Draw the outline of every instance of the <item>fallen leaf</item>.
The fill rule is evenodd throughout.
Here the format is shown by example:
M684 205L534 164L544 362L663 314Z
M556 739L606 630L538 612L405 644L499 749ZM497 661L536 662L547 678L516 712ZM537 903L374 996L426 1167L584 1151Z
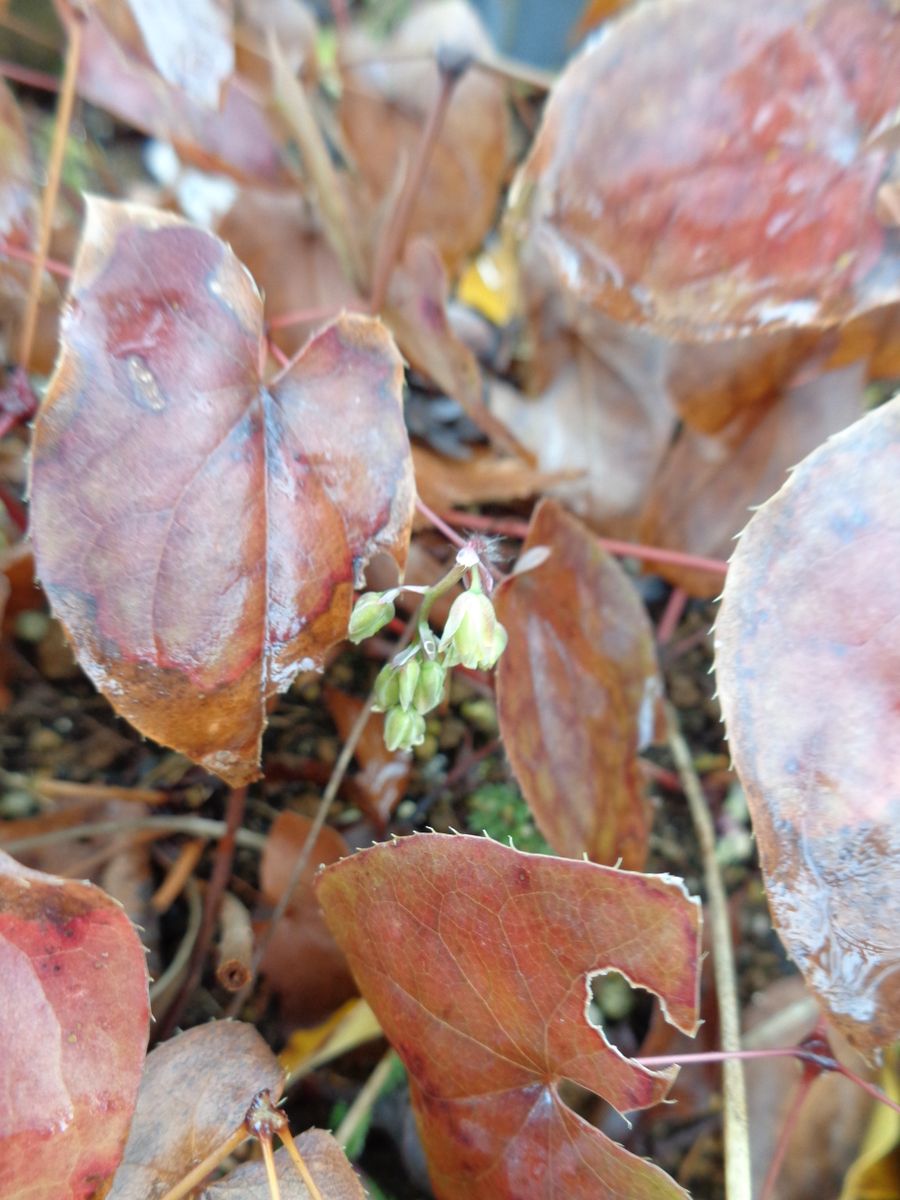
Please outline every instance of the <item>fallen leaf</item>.
M479 365L474 355L451 328L447 313L447 281L443 266L433 245L422 237L409 241L402 264L393 272L384 318L391 329L406 360L458 403L472 421L498 447L528 460L530 455L484 402L484 385Z
M675 880L627 873L589 863L527 854L478 837L423 834L367 849L321 872L315 885L326 919L345 951L360 986L409 1073L412 1098L437 1200L504 1200L537 1194L586 1200L625 1195L637 1199L685 1196L654 1164L633 1157L570 1110L560 1098L559 1085L566 1078L601 1094L622 1113L662 1101L672 1075L652 1073L618 1054L586 1017L590 976L613 968L661 997L672 1022L689 1032L695 1028L700 910Z
M461 460L441 455L417 443L412 449L418 495L429 507L440 512L478 503L526 499L572 477L571 471L543 472L518 457L501 457L488 450L474 450L468 459Z
M774 494L794 465L829 437L860 416L864 401L865 365L860 361L824 373L806 383L786 389L782 395L741 412L716 435L701 434L685 426L651 485L637 536L645 544L681 550L698 556L727 560L731 555L735 538L745 524L749 512ZM694 596L711 598L719 594L722 581L703 572L673 564L654 564L653 571Z
M742 535L729 569L716 630L718 689L735 766L746 791L774 923L810 987L828 1009L838 1028L868 1057L900 1036L900 897L895 882L900 864L900 804L897 791L896 719L900 665L894 626L900 598L900 400L895 399L838 434L803 461L776 495L759 510Z
M571 480L555 485L553 492L580 516L605 533L616 536L633 535L636 520L672 438L676 418L664 387L664 356L660 343L641 332L606 321L603 338L595 338L589 347L576 337L565 340L565 363L538 395L527 395L499 380L491 388L490 409L535 456L537 465L544 473L570 473Z
M274 1055L253 1026L241 1022L215 1021L191 1029L159 1045L148 1056L123 1160L114 1181L108 1200L157 1200L238 1129L256 1093L266 1089L277 1099L282 1090L282 1071Z
M319 32L315 14L303 0L267 0L263 5L256 0L237 0L236 57L238 73L259 88L267 88L271 81L271 66L266 41L271 30L290 70L296 75L302 75L305 81L316 74L316 43Z
M218 107L222 88L234 70L235 61L231 6L226 0L124 0L89 0L107 27L130 53L145 57L164 80L194 101L213 109Z
M119 906L95 886L31 871L0 851L0 977L3 981L0 1023L0 1194L7 1200L86 1200L113 1174L121 1158L138 1091L149 1026L148 974L140 938Z
M193 101L191 97L162 78L153 67L128 52L108 27L95 6L89 5L75 19L82 21L82 37L77 86L80 95L143 133L173 144L181 157L203 169L225 172L241 180L259 184L282 182L287 178L280 147L268 117L241 80L233 76L224 87L220 108L212 109ZM64 19L70 14L68 0L54 0Z
M309 1129L293 1140L321 1194L315 1200L367 1200L366 1193L340 1145L330 1133L324 1130ZM265 1167L261 1161L239 1165L222 1181L202 1192L203 1200L271 1200L271 1191L267 1183ZM273 1155L282 1200L311 1200L311 1194L301 1179L286 1150L282 1147Z
M341 56L343 83L339 112L341 128L359 172L378 202L391 196L396 190L398 172L405 176L415 158L426 120L432 110L440 85L440 75L435 56L439 48L476 58L493 58L491 43L474 9L462 0L417 5L385 47L357 34L346 41ZM450 274L454 276L465 257L480 246L495 218L508 163L508 125L504 87L497 78L470 68L456 86L409 223L409 236L425 235L435 243Z
M346 632L354 584L370 554L382 549L403 567L413 508L412 470L401 408L402 364L389 336L377 320L344 316L312 339L291 371L269 389L260 379L261 301L250 276L219 239L156 211L91 199L64 327L62 353L35 426L31 485L32 532L39 577L90 678L140 731L190 756L235 785L256 777L267 698L288 686L299 670L313 668Z
M269 335L286 354L293 355L324 322L343 308L359 301L359 297L342 271L338 258L319 229L313 212L304 197L293 191L244 188L218 228L219 235L250 270L264 297L266 320L282 318L294 312L323 312L324 316L273 328Z
M900 1192L900 1115L895 1108L876 1102L872 1107L871 1118L858 1154L846 1175L839 1200L893 1200ZM900 1078L898 1074L898 1056L896 1048L890 1055L877 1081L882 1090L896 1103L900 1102Z
M652 627L639 595L619 564L600 547L595 536L554 501L545 499L534 513L522 551L545 545L551 553L541 565L503 581L496 594L497 615L509 633L509 644L498 665L497 705L502 738L515 775L540 831L558 853L637 870L645 864L650 825L650 813L637 760L638 751L654 740L657 708L663 689L656 662Z
M336 830L324 825L317 838L307 865L283 917L276 925L259 968L278 998L281 1017L294 1024L312 1024L321 1020L355 994L355 986L343 955L325 924L313 891L313 879L320 865L336 862L350 852L347 844ZM280 813L271 827L264 847L260 869L260 884L264 900L274 907L286 889L296 860L302 851L313 823L301 814L288 810Z
M834 355L847 354L840 335L844 324L889 306L895 341L900 297L900 239L883 229L876 214L876 189L891 167L884 152L867 145L867 135L900 100L900 77L888 67L900 53L900 18L879 0L786 0L778 5L748 6L736 0L709 5L695 0L663 0L631 8L572 61L554 88L513 201L513 218L524 244L527 274L548 276L570 306L569 318L588 341L593 337L593 313L646 329L664 340L669 350L667 383L681 416L702 433L724 427L743 408L772 396L820 346L825 332L835 333Z
M360 770L346 781L350 792L359 806L376 825L379 834L383 832L392 813L405 794L411 771L411 754L407 752L389 752L385 746L384 735L385 714L372 712L356 745L354 754ZM335 688L327 687L324 691L325 704L337 727L338 734L342 742L346 742L364 704L359 698Z
M382 1036L381 1028L369 1005L358 996L347 1001L320 1024L312 1028L294 1030L279 1054L279 1059L291 1083L308 1074L318 1067L347 1052Z

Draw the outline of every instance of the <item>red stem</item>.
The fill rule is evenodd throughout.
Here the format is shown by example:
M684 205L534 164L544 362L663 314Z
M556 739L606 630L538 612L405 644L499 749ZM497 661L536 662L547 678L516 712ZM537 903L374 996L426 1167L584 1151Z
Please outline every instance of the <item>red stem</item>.
M24 262L33 265L38 257L31 251L14 245L4 239L0 238L0 256ZM69 265L51 258L45 258L42 266L51 273L67 279L71 278L73 271Z
M32 69L4 60L0 60L0 75L13 81L28 86L52 92L59 92L59 80L53 75Z
M676 587L671 592L657 627L657 645L662 646L667 645L673 636L684 613L689 597L683 589Z
M681 566L723 576L727 573L728 564L722 560L706 558L679 551L602 537L597 537L597 543L612 554L652 562ZM470 528L521 539L526 538L528 531L528 522L512 518L498 518L476 514L444 511L440 515L448 524L466 528Z
M814 1082L819 1077L820 1071L807 1063L793 1091L790 1109L780 1131L778 1140L765 1179L759 1200L772 1200L786 1153L799 1118L804 1103Z

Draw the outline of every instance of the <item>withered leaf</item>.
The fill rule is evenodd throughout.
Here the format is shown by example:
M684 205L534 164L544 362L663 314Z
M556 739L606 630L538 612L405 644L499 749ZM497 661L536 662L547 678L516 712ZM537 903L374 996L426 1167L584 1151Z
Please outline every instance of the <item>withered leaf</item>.
M294 1138L295 1144L322 1196L328 1200L366 1200L366 1194L355 1172L335 1138L325 1130L311 1129ZM204 1200L271 1200L271 1191L267 1184L264 1164L258 1162L240 1165L224 1179L202 1193ZM274 1159L282 1200L310 1200L310 1193L301 1179L286 1150L282 1148L275 1152Z
M496 595L497 614L509 633L509 644L498 665L498 713L503 740L517 779L538 827L557 852L576 858L586 854L594 861L640 869L645 861L651 819L637 762L638 750L653 740L657 704L662 695L650 622L636 590L617 562L600 548L594 535L555 501L545 499L535 511L522 552L545 545L551 553L541 565L504 580Z
M157 1200L238 1129L256 1093L266 1088L276 1100L281 1092L283 1076L277 1060L254 1027L242 1022L216 1021L193 1028L157 1046L148 1057L123 1160L115 1178L109 1200Z
M623 872L590 863L524 854L483 838L425 834L370 848L322 871L316 890L327 920L348 957L358 983L410 1074L411 1095L438 1200L504 1200L533 1195L581 1200L626 1196L641 1200L685 1195L659 1168L626 1152L563 1104L558 1085L567 1078L602 1095L621 1112L649 1106L663 1099L672 1076L653 1073L623 1057L587 1019L588 977L612 968L661 997L672 1023L693 1032L697 1005L699 908L675 880Z
M492 58L491 43L474 9L463 0L417 5L386 47L374 45L368 38L354 37L345 42L342 57L343 86L339 112L341 128L359 171L378 202L390 196L396 190L398 171L414 160L423 129L441 85L438 67L434 57L439 47L478 58ZM411 219L409 236L424 235L435 242L450 273L454 274L464 258L481 244L495 217L508 161L508 125L503 84L486 73L470 69L456 86Z
M288 686L298 670L315 666L346 630L354 584L370 554L383 549L404 565L414 497L410 453L401 411L402 363L387 331L370 318L343 316L312 339L292 369L270 388L261 379L262 305L253 281L227 247L215 237L153 210L92 199L76 266L60 358L35 426L32 473L32 531L39 577L90 678L140 731L181 751L236 785L256 777L266 698Z
M88 0L98 12L107 26L131 53L145 56L164 80L197 102L211 108L218 107L222 86L232 73L235 62L231 11L228 0L124 0Z
M896 884L900 860L900 798L898 794L897 713L900 708L900 651L896 634L900 589L900 400L895 399L840 433L804 460L777 494L754 516L741 538L730 566L716 628L718 688L735 765L747 793L775 925L806 979L851 1042L869 1055L900 1037L900 896Z
M121 42L94 5L88 5L74 18L82 23L82 35L77 86L81 96L150 136L172 143L183 158L203 168L226 172L240 179L262 184L283 181L286 176L280 147L266 113L240 79L231 76L224 85L220 106L212 108L195 101L190 95L168 82L141 56L129 52L128 45ZM54 0L65 17L70 9L67 0ZM109 0L113 11L121 10L118 1Z
M404 796L411 772L411 754L407 752L389 752L385 744L384 735L385 713L371 712L358 740L354 754L359 769L356 774L345 781L345 787L351 797L371 820L381 835L392 813ZM324 692L324 700L342 741L347 740L363 707L364 701L340 689L328 687Z
M10 1200L87 1200L111 1177L121 1158L138 1091L149 1025L147 971L142 941L119 905L97 887L32 871L0 851L0 1098L0 1195Z
M789 469L828 437L861 415L864 400L864 364L859 361L823 373L808 382L785 388L783 394L739 413L726 427L711 436L684 426L650 488L638 533L639 541L710 558L729 559L735 538L746 521L749 511L769 498L783 482ZM711 598L721 591L721 581L707 573L679 565L654 565L654 571L694 595Z
M17 245L26 245L32 232L36 211L36 198L28 139L23 119L15 100L5 81L0 80L0 237Z

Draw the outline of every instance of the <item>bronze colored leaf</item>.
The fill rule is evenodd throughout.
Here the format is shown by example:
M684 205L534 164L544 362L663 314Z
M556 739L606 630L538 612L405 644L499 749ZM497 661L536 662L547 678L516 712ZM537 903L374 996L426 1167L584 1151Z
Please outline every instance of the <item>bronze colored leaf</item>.
M320 865L336 862L350 851L346 843L336 830L325 825L318 835L306 869L297 886L284 915L272 933L260 968L278 999L281 1015L292 1024L309 1025L321 1020L355 993L355 986L344 958L324 922L313 892L313 879ZM313 822L301 814L290 810L279 813L269 832L261 861L261 889L265 900L273 907L281 898L289 882L295 861L302 852Z
M516 204L530 272L549 272L555 289L575 309L568 317L590 342L593 312L656 332L670 345L668 384L683 417L701 432L715 432L743 408L772 396L821 345L823 333L834 331L839 355L841 327L890 306L895 339L900 295L900 236L881 227L875 206L879 184L890 172L889 156L866 139L900 99L900 75L892 68L900 53L900 20L894 7L877 0L786 0L774 5L746 5L740 1L662 0L630 9L570 64L555 87L520 182Z
M343 51L343 87L339 112L342 131L362 176L378 202L390 197L396 189L398 170L413 161L428 114L432 109L441 83L434 55L440 47L482 58L493 57L492 46L478 16L465 0L417 5L387 46L378 46L363 38L349 39ZM452 276L466 256L479 247L494 221L508 162L508 125L503 84L483 72L469 70L456 86L411 219L410 236L425 235L435 243Z
M149 1054L123 1159L108 1200L157 1200L238 1129L257 1091L268 1089L276 1100L281 1092L283 1076L277 1060L254 1027L244 1022L215 1021L191 1029L159 1045Z
M309 1129L293 1140L320 1192L320 1196L329 1200L366 1200L366 1193L340 1145L330 1133L324 1130ZM234 1170L222 1181L203 1192L203 1200L271 1200L271 1192L267 1184L264 1164L256 1162L243 1164ZM311 1200L310 1193L300 1177L286 1150L282 1148L275 1152L274 1159L282 1200Z
M138 1092L149 1026L149 1007L145 955L140 939L119 905L97 887L32 871L0 851L0 1148L0 1194L6 1200L87 1200L111 1177L121 1159Z
M235 785L256 777L267 698L288 686L298 671L319 665L327 649L345 635L354 584L370 554L383 549L404 565L413 507L412 468L401 409L402 363L385 328L370 318L343 316L309 342L295 366L270 389L260 379L262 303L250 276L220 240L164 213L93 199L90 205L64 326L62 354L35 426L32 473L32 531L39 577L88 674L121 713L146 734L185 753Z
M851 1042L868 1055L900 1037L900 821L896 717L900 702L900 651L896 632L900 585L900 400L895 399L840 433L804 460L777 494L754 516L741 538L729 570L717 626L718 687L735 765L747 793L775 924L806 980Z
M648 1107L664 1098L672 1075L653 1073L622 1056L588 1020L589 977L613 968L661 997L671 1021L689 1033L696 1023L700 910L677 881L657 876L642 876L589 863L522 853L484 838L425 834L370 848L323 871L316 880L319 901L363 992L409 1072L412 1098L437 1200L507 1200L538 1195L570 1200L683 1198L686 1194L656 1166L629 1154L565 1106L558 1090L568 1079L603 1096L621 1112Z
M594 861L640 869L646 858L650 819L637 761L637 751L653 740L657 706L662 694L649 619L633 585L615 560L600 548L592 532L553 501L544 500L535 511L522 552L545 545L551 553L541 565L503 581L496 595L497 614L509 633L509 644L498 665L498 712L503 740L516 776L539 829L557 852L577 859L585 854Z

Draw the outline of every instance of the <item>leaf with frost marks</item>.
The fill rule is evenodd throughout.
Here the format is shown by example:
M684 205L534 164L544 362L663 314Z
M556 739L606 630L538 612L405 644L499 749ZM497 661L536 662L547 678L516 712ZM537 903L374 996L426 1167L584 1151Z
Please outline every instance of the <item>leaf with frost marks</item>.
M782 489L758 511L742 535L730 566L716 628L718 689L734 762L747 794L775 925L806 979L851 1042L868 1055L900 1038L900 764L897 714L900 710L900 400L894 399L834 437L801 462Z
M670 1021L688 1033L696 1031L700 910L679 882L663 876L642 876L585 862L525 854L483 838L425 834L375 846L325 869L317 878L317 892L326 920L347 956L361 990L409 1072L412 1098L437 1200L503 1200L540 1195L547 1200L674 1200L686 1194L657 1167L628 1153L565 1106L558 1089L565 1078L598 1093L623 1112L658 1104L668 1091L672 1073L654 1073L623 1057L586 1018L590 975L613 969L661 998Z
M342 316L311 340L292 369L269 388L259 377L263 309L253 281L222 241L175 218L149 209L92 199L74 276L61 356L36 423L32 467L32 533L40 579L89 676L120 712L146 734L187 754L235 785L256 777L266 698L288 686L298 670L320 664L327 649L345 635L355 581L371 554L382 549L404 566L415 492L401 406L402 362L384 326L368 317Z
M114 1172L120 1160L136 1100L149 1026L149 1007L145 953L138 936L121 907L97 887L28 870L0 850L0 1195L7 1200L87 1200Z

